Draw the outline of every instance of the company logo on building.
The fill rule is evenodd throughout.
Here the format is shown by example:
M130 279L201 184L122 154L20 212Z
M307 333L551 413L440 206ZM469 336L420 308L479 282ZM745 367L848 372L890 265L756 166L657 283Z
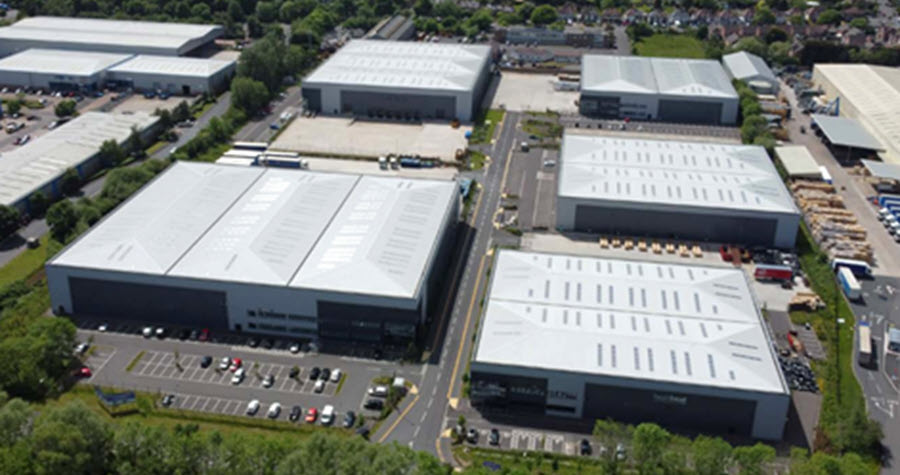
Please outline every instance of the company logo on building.
M541 388L535 387L514 386L510 386L509 389L510 392L520 396L539 397L545 397L545 392Z
M653 393L653 402L669 405L687 406L687 396L678 396L671 394L661 394Z
M549 398L556 399L560 399L574 401L578 399L575 394L560 390L552 390L548 393Z

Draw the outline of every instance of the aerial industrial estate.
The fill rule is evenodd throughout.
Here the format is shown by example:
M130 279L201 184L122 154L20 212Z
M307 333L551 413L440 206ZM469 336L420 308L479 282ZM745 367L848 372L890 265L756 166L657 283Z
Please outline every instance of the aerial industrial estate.
M639 446L648 430L659 430L661 444L694 444L679 463L699 473L707 435L733 450L766 450L754 464L764 473L782 472L823 447L889 468L883 448L900 442L894 419L900 358L895 289L900 283L900 149L894 129L900 76L892 66L774 61L734 45L699 56L647 49L650 40L711 42L686 21L645 36L630 19L586 20L584 12L542 23L540 6L518 27L489 23L477 34L459 34L477 23L473 14L458 31L425 32L425 13L387 15L361 29L333 25L320 32L305 22L317 14L282 8L265 30L229 9L227 25L20 15L0 28L0 121L6 134L0 141L0 318L62 322L72 326L72 355L50 385L84 395L106 415L146 397L133 413L287 432L300 423L344 426L372 442L427 452L443 468L557 472L559 463L580 473L607 473L611 463L642 471L663 468ZM709 473L757 473L735 454ZM23 383L0 377L0 390L24 398ZM534 452L553 453L547 465L527 459Z

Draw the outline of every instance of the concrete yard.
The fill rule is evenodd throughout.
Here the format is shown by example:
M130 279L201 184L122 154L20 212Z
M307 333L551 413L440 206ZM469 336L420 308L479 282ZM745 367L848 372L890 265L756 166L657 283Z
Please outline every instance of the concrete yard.
M550 110L562 113L574 113L578 111L575 102L579 95L577 91L558 91L554 89L555 76L550 75L504 72L501 77L499 86L493 99L491 108L503 108L513 111L541 111Z
M320 116L315 118L297 117L270 146L271 150L292 151L314 155L360 157L372 158L387 154L418 155L422 157L437 158L444 162L453 163L456 149L465 149L467 145L465 134L472 127L462 126L455 129L445 122L430 122L413 124L394 122L372 122L343 117L326 117Z
M152 113L159 109L167 109L172 110L181 102L186 99L189 104L194 101L194 98L188 97L172 96L166 99L155 98L149 99L140 94L134 94L117 103L110 103L111 110L119 113L136 112L141 112Z

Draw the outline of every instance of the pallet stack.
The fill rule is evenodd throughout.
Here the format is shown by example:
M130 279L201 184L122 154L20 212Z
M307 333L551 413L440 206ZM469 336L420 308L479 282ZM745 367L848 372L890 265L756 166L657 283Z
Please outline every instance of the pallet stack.
M865 229L859 225L856 216L845 208L842 197L838 195L832 185L821 182L798 180L791 184L790 189L796 201L803 212L813 236L830 258L845 258L873 262L873 254L871 246L866 240L867 236Z

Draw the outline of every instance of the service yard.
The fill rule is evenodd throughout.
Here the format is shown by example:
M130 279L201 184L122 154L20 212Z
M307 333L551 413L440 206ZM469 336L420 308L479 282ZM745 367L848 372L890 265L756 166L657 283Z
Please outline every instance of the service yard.
M557 78L553 75L504 72L501 76L499 85L490 108L504 108L511 111L545 111L549 110L561 113L577 113L578 109L575 103L579 96L578 91L557 91L554 87Z
M416 155L426 158L437 158L444 162L454 162L456 150L465 149L467 145L466 132L471 130L470 126L464 125L454 129L448 122L405 123L399 122L373 122L348 118L320 116L316 117L297 117L277 138L269 149L322 156L372 158L390 154L403 155Z

